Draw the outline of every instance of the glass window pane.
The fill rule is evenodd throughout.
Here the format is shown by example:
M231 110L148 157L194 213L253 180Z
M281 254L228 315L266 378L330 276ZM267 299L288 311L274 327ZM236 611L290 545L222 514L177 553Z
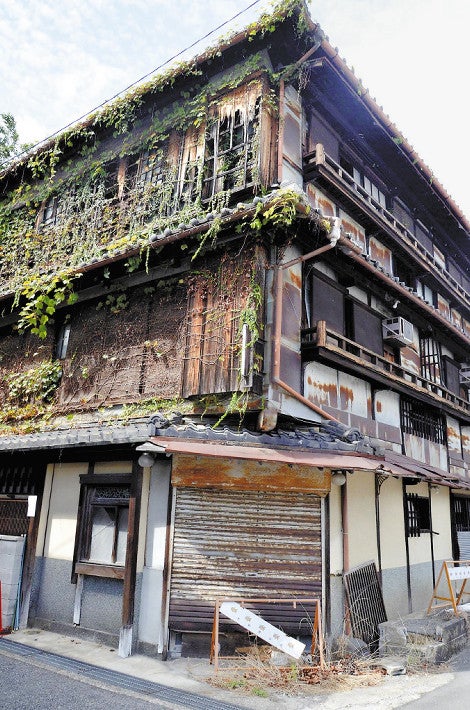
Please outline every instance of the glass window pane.
M91 540L89 561L97 563L112 564L112 556L114 536L116 509L112 507L93 506L91 526Z

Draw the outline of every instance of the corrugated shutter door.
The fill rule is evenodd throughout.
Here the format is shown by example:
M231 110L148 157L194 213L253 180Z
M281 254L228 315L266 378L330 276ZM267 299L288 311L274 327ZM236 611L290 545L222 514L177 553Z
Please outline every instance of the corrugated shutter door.
M459 560L470 560L470 531L458 531L457 536L459 548Z
M174 630L209 630L212 626L215 598L220 597L268 598L283 597L321 597L321 500L314 494L231 491L216 489L178 488L175 515L172 576L170 598L170 628ZM266 619L290 631L299 633L301 619L305 619L307 612L300 606L294 611L287 606L274 609L268 605L263 613Z

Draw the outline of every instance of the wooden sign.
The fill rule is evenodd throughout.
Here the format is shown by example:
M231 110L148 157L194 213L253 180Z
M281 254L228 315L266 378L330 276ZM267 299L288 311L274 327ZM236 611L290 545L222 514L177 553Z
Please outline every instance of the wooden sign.
M220 606L220 612L237 623L251 633L256 635L276 648L298 660L305 649L305 645L297 640L287 636L284 632L267 622L259 616L235 602L225 601Z

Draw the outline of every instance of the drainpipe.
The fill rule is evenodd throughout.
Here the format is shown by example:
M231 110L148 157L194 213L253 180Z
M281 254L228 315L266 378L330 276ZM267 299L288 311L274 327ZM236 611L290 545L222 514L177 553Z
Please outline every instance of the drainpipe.
M407 586L408 598L408 613L412 613L412 601L411 578L410 562L409 539L408 512L408 506L405 481L402 478L403 505L405 528L405 541L406 563Z

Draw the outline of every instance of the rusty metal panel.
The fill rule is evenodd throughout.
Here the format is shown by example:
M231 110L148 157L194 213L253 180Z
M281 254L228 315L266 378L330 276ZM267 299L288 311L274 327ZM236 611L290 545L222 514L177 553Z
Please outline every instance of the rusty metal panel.
M367 245L365 232L364 228L360 225L347 214L340 209L339 213L341 221L342 233L350 239L356 246L360 247L363 253L367 253Z
M445 299L438 293L437 296L437 306L440 313L440 314L444 316L445 318L450 319L450 306L449 302Z
M330 491L330 472L297 463L276 463L272 461L245 459L234 460L230 458L230 448L225 458L179 454L174 454L172 473L172 486L177 487L217 488L244 491L294 491L315 493L319 495L323 495Z
M421 362L419 353L414 349L408 346L400 349L400 361L402 366L409 370L410 370L419 375L421 372Z
M304 378L304 395L311 401L320 406L328 406L334 409L338 408L339 397L338 392L338 378L337 371L323 364L312 362L305 365Z
M462 447L460 431L460 426L459 421L451 417L447 416L446 419L447 425L446 429L447 435L447 443L449 450L450 455L456 456L456 454L459 458L462 454Z
M336 210L334 202L329 198L321 191L316 187L311 189L314 193L315 203L314 208L320 210L322 215L327 216L336 216Z
M371 258L376 261L382 266L384 270L390 274L394 273L393 272L392 257L392 251L386 247L378 240L374 237L371 237L369 241L369 254Z
M315 597L321 594L321 514L320 499L313 494L225 491L218 489L199 489L181 488L177 490L174 529L173 560L171 580L169 626L175 630L211 630L215 599L223 597ZM266 610L258 609L270 623L280 625L285 630L300 632L299 624L306 615L300 604L296 610L268 605ZM224 628L233 628L233 622L221 620Z

